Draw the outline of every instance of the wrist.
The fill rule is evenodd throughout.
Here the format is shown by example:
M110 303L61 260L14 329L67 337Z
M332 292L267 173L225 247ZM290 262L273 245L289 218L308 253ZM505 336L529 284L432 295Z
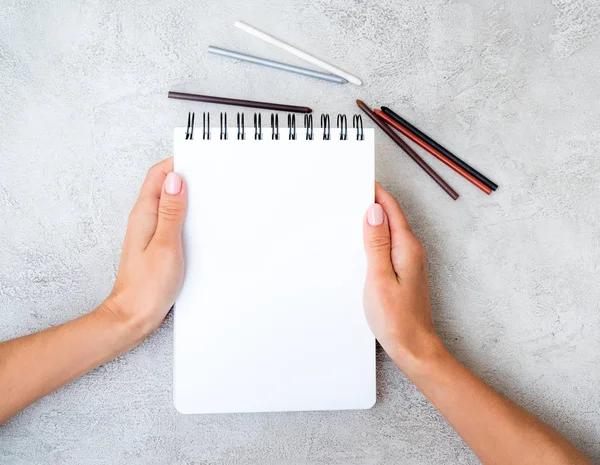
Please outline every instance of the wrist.
M139 344L148 334L147 326L141 319L136 317L136 314L129 311L115 294L111 294L104 301L95 311L110 325L123 343L124 351L130 350Z
M409 378L428 371L446 357L450 355L437 334L430 335L419 337L418 342L409 347L399 345L389 354L395 363Z

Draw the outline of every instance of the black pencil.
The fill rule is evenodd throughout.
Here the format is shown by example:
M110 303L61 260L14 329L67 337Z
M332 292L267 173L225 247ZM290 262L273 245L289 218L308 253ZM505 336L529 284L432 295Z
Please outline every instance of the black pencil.
M436 149L442 154L462 168L470 174L486 185L491 189L495 191L499 186L493 182L456 156L451 152L404 119L388 107L382 106L381 110L393 119L399 124Z

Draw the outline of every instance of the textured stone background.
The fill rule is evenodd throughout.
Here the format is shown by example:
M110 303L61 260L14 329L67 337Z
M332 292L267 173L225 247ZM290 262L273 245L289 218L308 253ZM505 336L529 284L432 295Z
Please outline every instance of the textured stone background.
M377 178L397 196L428 251L436 325L450 350L485 380L559 429L593 458L600 462L600 209L600 4L595 0L346 1L338 0L179 2L172 0L144 1L2 1L0 15L0 340L40 330L88 312L108 294L115 276L126 220L148 166L171 154L173 126L183 124L188 110L222 109L166 99L167 90L192 91L311 105L318 112L353 114L357 96L374 105L388 104L493 178L502 187L488 198L436 161L431 162L463 195L455 204L380 133L377 145ZM477 463L477 459L425 399L381 353L378 364L379 403L370 411L208 416L180 416L171 405L172 325L170 317L160 330L131 353L109 363L24 411L0 430L0 462L4 464L396 464ZM239 18L331 61L365 79L363 87L339 86L207 55L209 43L302 64L233 28Z

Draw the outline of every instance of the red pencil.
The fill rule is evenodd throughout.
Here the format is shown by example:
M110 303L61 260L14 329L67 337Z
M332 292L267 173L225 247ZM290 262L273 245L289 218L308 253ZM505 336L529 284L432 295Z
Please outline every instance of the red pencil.
M442 162L462 176L488 195L490 195L493 190L483 183L459 166L452 161L448 159L438 151L427 143L419 138L407 129L402 126L389 116L380 110L377 109L373 111L388 124L411 140Z

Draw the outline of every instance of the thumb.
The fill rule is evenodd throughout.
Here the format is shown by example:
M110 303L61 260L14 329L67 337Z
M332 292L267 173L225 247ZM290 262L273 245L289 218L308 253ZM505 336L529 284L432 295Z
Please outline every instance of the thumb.
M376 276L394 276L395 272L391 260L391 242L389 225L387 217L381 205L374 203L369 208L366 213L363 228L363 233L364 245L367 257L368 274Z
M181 234L187 206L187 195L184 183L180 175L174 172L169 172L163 183L158 210L158 220L154 238L163 243L170 243L179 244L181 241Z

